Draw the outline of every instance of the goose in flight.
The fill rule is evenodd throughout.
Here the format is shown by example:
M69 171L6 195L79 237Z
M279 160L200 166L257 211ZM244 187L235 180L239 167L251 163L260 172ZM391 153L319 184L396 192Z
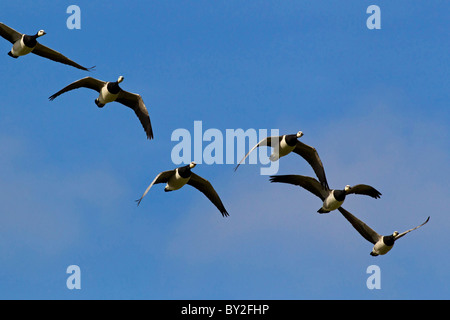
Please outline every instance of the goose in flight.
M0 23L0 36L1 36L13 44L12 48L8 55L14 58L20 57L30 53L30 52L45 58L68 65L75 67L82 70L88 71L94 68L86 68L76 63L60 53L45 46L37 42L37 38L38 38L46 34L44 30L40 30L34 35L30 35L22 34L9 27L2 23Z
M150 189L155 184L166 183L164 190L166 192L177 190L187 184L192 186L202 192L220 211L223 217L229 216L220 198L209 181L199 176L190 170L196 166L196 163L192 162L190 164L185 166L174 169L175 170L164 171L158 174L145 191L140 199L136 200L138 206Z
M359 184L352 187L348 185L345 186L344 190L331 189L324 188L315 178L299 175L276 175L270 177L270 182L275 182L286 183L300 186L314 194L323 201L323 206L316 212L325 213L338 209L343 203L348 194L357 194L366 195L375 198L379 198L382 194L374 188L370 186L362 184Z
M425 222L418 226L408 230L402 233L395 231L392 235L382 236L380 235L363 222L346 210L341 207L337 209L341 212L341 213L363 237L374 245L370 255L374 256L383 255L390 251L393 248L395 241L399 239L408 233L419 228L424 225L429 221L430 217L427 218Z
M90 77L86 77L70 84L61 90L49 97L49 100L52 101L60 95L66 92L83 87L91 89L99 92L99 97L95 100L95 104L100 108L104 107L108 103L115 101L120 103L132 109L139 119L146 133L148 139L153 139L153 132L148 111L140 95L128 92L121 89L119 85L125 78L121 75L116 82L106 82Z
M234 169L236 171L243 162L250 154L254 150L258 147L265 146L273 147L274 151L269 158L272 161L276 161L280 158L287 155L292 152L296 153L305 159L310 164L322 185L325 189L329 189L323 165L316 149L297 140L304 135L302 131L300 131L295 134L291 134L279 136L268 137L263 139L250 150Z

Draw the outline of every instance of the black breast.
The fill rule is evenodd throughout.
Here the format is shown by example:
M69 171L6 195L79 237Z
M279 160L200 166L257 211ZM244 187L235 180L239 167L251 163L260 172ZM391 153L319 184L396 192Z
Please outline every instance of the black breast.
M286 143L290 146L292 147L296 145L297 143L297 135L286 135L285 138Z
M28 47L30 48L34 48L35 47L37 43L36 36L34 36L24 35L23 40L24 44Z
M383 236L383 243L388 246L393 246L395 241L394 236L390 235L388 236Z
M107 86L107 90L112 94L118 94L121 90L120 86L119 86L118 82L108 82Z
M334 190L334 193L333 194L336 200L341 202L345 200L346 194L347 193L343 190Z
M189 178L191 175L191 170L189 165L186 166L178 168L178 174L183 178Z

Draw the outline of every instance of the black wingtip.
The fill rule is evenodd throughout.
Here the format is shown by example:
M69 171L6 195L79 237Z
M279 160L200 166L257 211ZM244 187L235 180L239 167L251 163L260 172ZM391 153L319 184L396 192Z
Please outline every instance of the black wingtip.
M142 199L139 199L134 201L137 202L137 206L139 206Z
M97 66L93 66L89 68L84 68L84 70L89 72L97 70L95 69L96 67Z
M229 215L227 211L225 210L223 211L221 211L222 216L224 217L228 217Z
M53 95L48 98L50 100L48 101L53 101L56 97L57 96Z
M271 183L276 182L277 182L277 180L278 176L274 175L276 176L271 176L270 175L269 180Z
M146 133L147 139L150 140L154 139L154 136L153 131L150 125L146 127L144 127L144 129Z

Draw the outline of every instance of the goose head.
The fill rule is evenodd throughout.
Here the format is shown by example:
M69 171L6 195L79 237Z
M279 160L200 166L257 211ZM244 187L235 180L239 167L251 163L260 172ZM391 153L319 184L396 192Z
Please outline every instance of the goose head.
M124 79L124 77L123 76L119 76L118 81L117 79L117 83L121 83Z
M38 37L40 37L46 34L47 33L43 30L39 30L36 35Z
M191 162L189 165L190 170L191 169L195 167L196 165L196 163L195 162Z
M351 186L350 185L346 185L344 189L344 191L348 192L351 188Z
M302 131L298 131L296 135L298 139L299 138L302 137L304 135Z

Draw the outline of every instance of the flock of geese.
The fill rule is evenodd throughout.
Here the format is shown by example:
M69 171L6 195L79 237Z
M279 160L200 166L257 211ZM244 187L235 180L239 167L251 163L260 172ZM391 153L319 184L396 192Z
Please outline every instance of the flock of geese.
M322 205L317 212L323 214L338 210L363 237L374 245L370 253L372 256L383 255L391 250L396 240L427 223L430 217L420 225L401 233L396 231L391 235L384 236L380 235L356 217L342 207L346 196L352 194L366 195L376 199L381 197L381 193L371 186L363 184L352 186L347 185L343 190L335 189L330 189L326 177L324 167L316 149L297 140L303 136L303 132L299 131L298 133L265 138L255 145L244 157L235 168L235 172L253 150L261 146L272 147L274 150L270 157L270 161L277 161L281 158L293 152L299 155L309 163L319 180L311 177L296 175L275 175L270 177L270 182L291 184L302 187L318 197L322 201ZM95 100L95 104L100 108L114 101L122 104L130 108L134 111L146 133L147 139L153 139L153 132L148 111L140 95L123 90L119 85L125 78L120 76L117 81L107 82L90 77L86 77L70 84L49 97L51 101L60 95L69 91L80 88L87 88L98 92L98 96ZM166 183L164 192L176 191L187 184L192 186L204 194L216 207L224 217L229 215L217 193L209 181L195 174L192 170L197 164L192 162L188 165L159 173L154 179L137 202L138 206L154 184ZM32 53L48 59L74 67L88 72L94 68L86 68L71 60L62 54L39 43L37 39L46 34L44 30L40 30L34 35L28 35L20 33L0 22L0 36L11 42L12 47L8 54L14 59Z

